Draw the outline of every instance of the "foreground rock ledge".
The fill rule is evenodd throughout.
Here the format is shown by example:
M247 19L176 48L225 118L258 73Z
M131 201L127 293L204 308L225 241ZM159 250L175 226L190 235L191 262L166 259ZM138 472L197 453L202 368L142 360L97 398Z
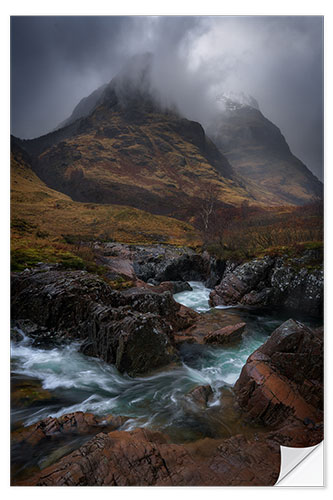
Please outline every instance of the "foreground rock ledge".
M270 426L281 426L289 419L293 419L306 424L310 429L321 429L323 418L323 333L319 330L313 330L298 322L290 319L277 328L266 342L249 357L235 386L235 390L240 404L248 419Z
M163 434L142 429L137 429L129 432L117 431L106 434L101 432L87 443L30 479L18 484L25 485L54 486L103 486L180 486L274 485L278 477L280 466L279 445L271 439L248 440L242 436L236 436L213 444L208 440L188 445L169 444Z

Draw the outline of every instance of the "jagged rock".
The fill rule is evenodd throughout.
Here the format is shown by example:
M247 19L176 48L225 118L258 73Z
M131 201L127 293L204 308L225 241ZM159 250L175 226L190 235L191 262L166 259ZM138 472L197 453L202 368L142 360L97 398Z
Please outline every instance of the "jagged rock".
M240 404L249 419L268 425L275 426L283 424L290 417L302 422L310 420L317 424L322 421L323 389L323 342L318 332L314 332L302 324L293 320L288 320L275 330L269 339L249 357L235 386L235 390Z
M15 328L11 328L10 333L10 337L13 342L18 342L22 341L24 337L22 333L21 333L14 327Z
M207 385L203 386L198 386L196 387L188 393L188 398L189 398L197 405L202 408L206 408L210 397L211 397L213 393L212 389L210 385Z
M238 323L236 324L227 326L218 330L216 330L209 334L204 337L203 342L207 344L226 344L241 340L241 336L245 329L246 325L245 323Z
M185 291L191 291L192 287L187 282L179 281L170 281L162 282L159 284L154 280L149 280L148 279L149 283L143 285L146 288L157 293L162 293L166 291L170 291L173 294L179 293Z
M11 435L11 440L12 444L21 444L35 445L48 438L56 438L64 434L73 435L96 434L102 431L109 432L117 429L123 425L128 419L127 417L109 415L105 417L98 417L90 413L85 413L80 411L60 416L59 418L52 417L48 417L35 424L14 431Z
M273 485L278 478L280 466L280 458L279 445L272 439L247 439L242 436L235 436L229 439L217 441L215 446L207 448L206 439L192 445L171 444L163 434L142 429L138 429L129 432L115 431L108 434L100 433L79 449L62 458L54 464L17 485L69 486L82 485L117 486L186 486Z
M267 257L253 260L237 266L227 266L221 281L210 294L210 302L212 306L220 305L239 304L254 306L268 306L281 307L293 311L302 312L314 316L321 317L323 313L323 271L319 269L313 269L305 267L312 254L308 256L305 255L299 259L291 259Z
M211 292L210 299L212 305L229 304L235 304L241 301L242 297L248 293L260 283L264 281L273 266L275 260L270 257L266 257L262 259L258 259L242 264L231 270L226 271L220 284Z
M208 276L205 282L205 286L208 288L214 288L220 281L225 271L226 267L226 261L221 259L215 259L214 257L210 257L209 259Z
M12 319L27 319L46 329L56 338L83 339L82 351L86 354L100 357L107 362L115 364L119 370L134 375L147 372L165 365L177 359L177 353L173 345L173 331L186 327L195 320L194 316L184 312L184 308L174 301L170 292L157 293L141 288L135 288L121 292L112 290L108 284L96 276L83 271L70 272L55 270L44 272L32 270L12 275Z

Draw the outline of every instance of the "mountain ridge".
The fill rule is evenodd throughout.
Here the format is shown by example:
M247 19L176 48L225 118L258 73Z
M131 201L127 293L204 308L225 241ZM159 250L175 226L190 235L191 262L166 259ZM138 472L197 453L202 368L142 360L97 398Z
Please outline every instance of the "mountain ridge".
M76 201L130 205L153 213L184 218L188 206L197 204L203 197L208 185L216 187L218 203L238 205L245 201L260 205L302 204L321 197L321 184L296 157L291 154L289 147L278 128L263 116L255 100L250 101L256 106L241 105L223 114L223 119L212 124L206 133L201 124L184 118L175 108L165 108L151 86L150 75L152 60L152 54L145 54L130 61L124 69L106 85L101 86L79 103L69 118L62 122L65 126L38 138L30 140L12 139L33 157L32 168L47 185L70 196ZM289 183L293 175L296 180L292 186L280 187L287 183L280 172L286 172ZM244 113L258 113L249 126ZM264 170L265 162L272 162L272 168ZM261 156L254 156L257 150L261 150ZM258 115L261 121L258 128ZM259 130L259 137L254 135Z

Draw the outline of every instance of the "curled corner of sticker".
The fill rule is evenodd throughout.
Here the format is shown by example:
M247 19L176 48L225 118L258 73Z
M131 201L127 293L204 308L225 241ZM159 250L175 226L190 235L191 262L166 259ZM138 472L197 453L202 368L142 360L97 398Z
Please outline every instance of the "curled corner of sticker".
M324 450L323 441L315 446L303 448L297 448L280 446L281 454L281 464L279 477L275 485L276 486L324 486L324 463L323 459L324 455Z

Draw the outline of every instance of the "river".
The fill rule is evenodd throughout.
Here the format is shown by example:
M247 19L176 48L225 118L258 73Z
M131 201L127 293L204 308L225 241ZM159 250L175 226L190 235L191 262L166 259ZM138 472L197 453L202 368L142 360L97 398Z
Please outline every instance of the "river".
M181 362L148 376L132 378L117 371L115 367L95 358L87 357L78 352L79 344L74 342L69 345L47 349L33 347L31 339L25 336L22 341L11 345L12 375L12 390L16 390L29 381L40 386L52 397L37 399L32 406L12 403L11 419L13 428L34 423L48 416L57 416L76 411L90 412L101 416L110 414L130 417L122 429L127 430L137 427L147 427L165 432L175 442L185 442L207 437L227 437L241 431L245 433L251 429L245 429L234 407L232 388L250 354L262 344L283 319L256 311L233 307L210 308L208 302L210 290L199 282L190 282L193 290L175 294L175 300L222 324L235 323L236 319L247 323L246 333L238 344L222 347L184 344L180 350ZM213 390L213 396L204 410L193 404L187 394L195 387L209 384Z

